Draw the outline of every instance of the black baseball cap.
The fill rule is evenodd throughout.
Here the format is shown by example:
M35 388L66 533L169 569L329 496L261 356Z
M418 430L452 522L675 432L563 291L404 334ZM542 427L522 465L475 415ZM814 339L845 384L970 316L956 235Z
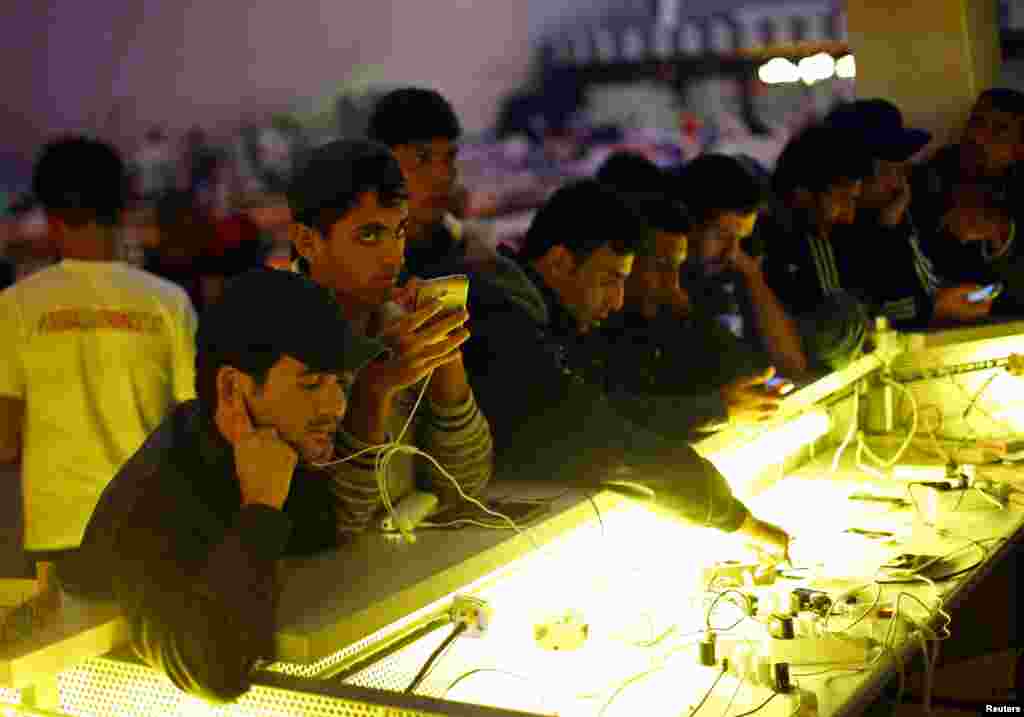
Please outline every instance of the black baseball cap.
M294 175L287 190L287 200L296 222L312 226L315 215L322 209L348 209L353 207L362 193L372 191L388 195L405 196L405 180L397 160L386 145L368 140L336 140L314 149Z
M904 127L902 113L894 104L884 99L859 100L841 105L828 114L825 119L826 124L859 133L871 156L890 161L906 161L924 147L933 137L927 130Z
M246 355L274 353L286 354L313 370L326 372L357 371L387 350L381 342L354 334L339 305L330 291L297 273L271 269L255 269L240 275L228 283L219 300L207 308L200 317L196 338L198 349L238 358L229 362L246 371Z

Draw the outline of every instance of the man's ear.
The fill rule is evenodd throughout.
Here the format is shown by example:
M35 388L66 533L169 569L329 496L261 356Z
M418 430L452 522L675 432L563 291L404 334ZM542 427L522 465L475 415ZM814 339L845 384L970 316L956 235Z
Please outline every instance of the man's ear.
M312 263L319 255L323 241L319 231L298 222L292 222L289 228L289 238L299 255Z

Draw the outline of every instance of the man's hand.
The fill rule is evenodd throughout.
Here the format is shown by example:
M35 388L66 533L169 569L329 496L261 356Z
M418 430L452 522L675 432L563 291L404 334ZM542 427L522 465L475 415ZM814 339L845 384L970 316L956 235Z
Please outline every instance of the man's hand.
M937 323L949 322L966 323L980 321L990 316L993 300L989 299L981 302L971 302L967 300L967 295L983 287L974 283L953 287L937 289L935 296L934 319Z
M768 554L775 563L782 562L790 563L789 551L790 537L782 528L760 520L749 514L743 524L737 532L744 536L752 542L755 550Z
M243 505L252 504L261 504L278 509L282 508L288 495L293 474L298 461L298 453L281 439L275 428L260 428L243 434L234 444L236 472L240 485Z
M738 244L735 248L734 252L730 258L730 262L734 269L740 273L744 278L748 279L760 273L763 261L763 257L754 257L749 254Z
M880 216L880 221L885 226L893 227L900 225L903 221L911 200L911 193L910 186L905 174L901 174L899 186L893 197L885 207L883 207Z
M774 367L770 367L761 374L739 378L721 387L720 392L730 420L742 423L760 422L773 418L778 411L780 399L792 384L784 384L771 388L763 385L776 374Z
M440 301L436 301L383 327L377 337L392 349L392 357L372 362L361 371L356 383L383 400L389 400L400 391L414 385L438 367L457 360L461 355L459 348L469 337L469 332L463 327L469 317L466 310L438 319L444 304Z

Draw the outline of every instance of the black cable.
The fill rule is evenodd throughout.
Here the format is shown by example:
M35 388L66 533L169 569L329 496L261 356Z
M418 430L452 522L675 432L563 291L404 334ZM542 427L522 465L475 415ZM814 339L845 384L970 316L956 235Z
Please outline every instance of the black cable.
M692 710L689 717L693 717L704 705L710 697L718 684L727 671L727 666L724 664L721 671L700 701Z
M758 712L770 703L776 697L781 693L773 692L771 696L755 708L752 710L736 715L735 717L748 717Z
M411 694L418 688L441 655L452 642L467 629L466 623L459 623L454 628L450 634L444 639L437 649L432 653L409 685L405 690L405 694Z
M736 627L749 616L751 610L750 599L743 593L734 589L728 589L718 593L707 610L705 623L706 627L709 631L724 632L730 631ZM732 625L726 628L716 628L711 625L711 616L719 601L725 596L731 594L737 595L744 600L745 608L745 613L743 617L738 620Z
M583 495L588 499L592 506L596 515L601 528L601 534L603 539L605 536L605 527L601 513L593 496L589 492L584 492Z

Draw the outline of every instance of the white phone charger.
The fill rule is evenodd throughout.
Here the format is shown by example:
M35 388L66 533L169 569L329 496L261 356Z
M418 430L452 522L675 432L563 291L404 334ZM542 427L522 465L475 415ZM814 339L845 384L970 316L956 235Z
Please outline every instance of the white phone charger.
M390 513L382 518L381 527L386 532L411 532L435 510L439 502L438 497L434 494L426 492L416 491L402 498L394 508L394 516Z

